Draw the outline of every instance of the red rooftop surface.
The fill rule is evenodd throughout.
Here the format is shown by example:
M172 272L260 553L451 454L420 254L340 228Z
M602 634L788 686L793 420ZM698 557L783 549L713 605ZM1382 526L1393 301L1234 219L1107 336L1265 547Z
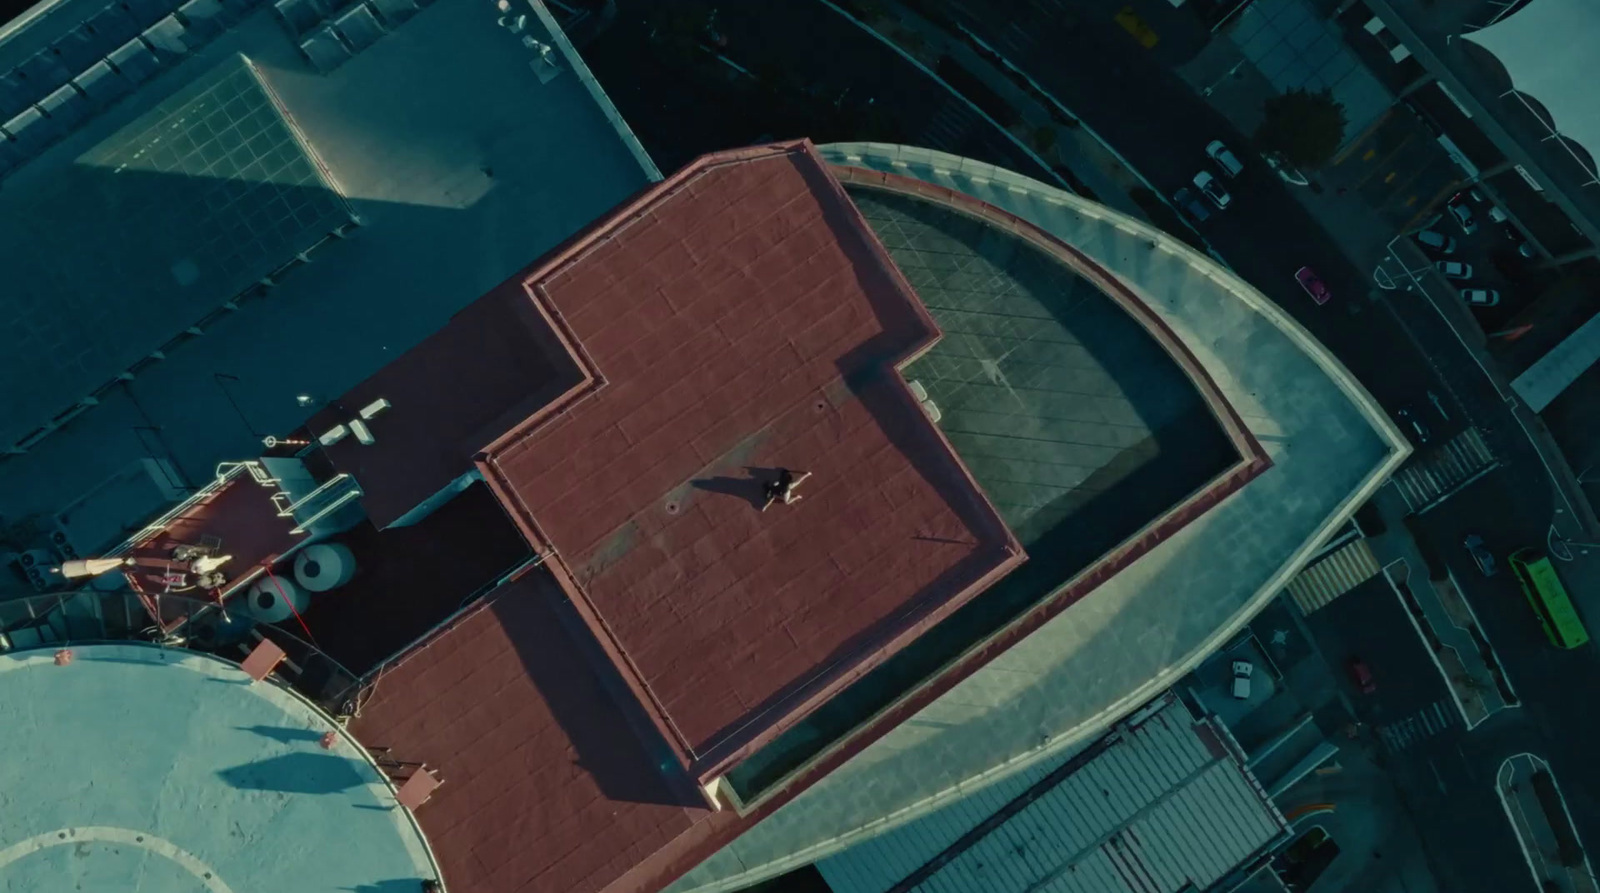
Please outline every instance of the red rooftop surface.
M224 471L218 478L131 539L117 554L135 562L123 572L158 620L163 614L155 609L153 599L160 595L183 592L190 598L222 598L264 573L273 563L303 540L306 534L295 532L296 520L283 516L272 498L278 489L271 483L254 479L250 464L239 463ZM214 590L193 589L193 579L182 579L188 564L174 559L174 550L181 546L199 547L215 557L230 556L218 570L227 578L223 586Z
M579 610L668 740L702 781L780 731L1023 560L1019 546L897 371L939 337L937 328L808 142L706 156L617 212L515 284L559 324L592 379L487 447L481 466L539 551L549 551ZM761 484L782 467L810 472L798 502L761 511Z
M591 669L580 626L555 579L537 569L503 586L429 639L428 644L386 667L366 697L350 730L368 747L387 748L390 759L424 763L444 783L416 813L450 888L488 893L547 891L586 893L605 889L635 865L715 814L681 771L662 772L661 763L674 768L670 753L650 754L645 737L630 734L626 710Z

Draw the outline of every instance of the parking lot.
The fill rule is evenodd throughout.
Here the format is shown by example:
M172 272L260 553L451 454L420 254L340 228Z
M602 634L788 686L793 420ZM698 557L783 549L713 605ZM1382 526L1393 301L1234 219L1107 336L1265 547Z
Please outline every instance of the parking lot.
M1438 216L1424 223L1422 230L1413 237L1453 288L1472 306L1486 332L1493 333L1506 327L1557 280L1557 273L1539 266L1543 259L1506 218L1499 205L1481 189L1466 188L1444 203Z

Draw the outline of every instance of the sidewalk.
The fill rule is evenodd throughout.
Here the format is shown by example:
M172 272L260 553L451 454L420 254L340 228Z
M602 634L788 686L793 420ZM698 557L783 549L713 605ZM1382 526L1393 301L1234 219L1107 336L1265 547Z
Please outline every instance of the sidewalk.
M1497 774L1496 789L1519 840L1536 884L1547 893L1597 893L1597 884L1589 859L1572 827L1569 810L1557 782L1543 759L1530 754L1521 754L1505 760Z

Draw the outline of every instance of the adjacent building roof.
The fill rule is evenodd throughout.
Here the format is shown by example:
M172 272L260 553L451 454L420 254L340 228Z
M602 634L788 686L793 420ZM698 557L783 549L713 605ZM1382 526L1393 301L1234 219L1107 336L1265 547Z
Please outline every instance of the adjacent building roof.
M142 644L72 645L64 657L55 646L0 655L0 742L7 755L0 772L10 806L0 814L0 871L15 889L46 890L137 887L151 893L269 889L331 891L418 888L423 880L440 877L424 837L379 766L327 716L276 681L253 682L236 664L191 651Z
M442 326L453 314L659 176L540 2L515 0L521 33L497 25L504 13L475 0L387 3L373 42L332 71L318 72L285 19L320 5L227 1L221 19L186 28L149 70L124 63L79 97L85 103L46 122L65 131L7 176L0 194L0 229L28 221L7 243L29 247L6 257L17 335L7 359L30 385L0 395L0 446L47 435L50 449L4 457L0 479L13 511L52 512L153 455L174 468L179 485L201 486L218 462L254 454L264 434L286 435L325 404ZM53 56L50 45L68 37L112 40L125 26L85 32L86 21L153 6L151 23L171 13L177 2L73 2L43 9L0 34L0 56L25 45ZM77 514L143 522L154 505L93 505ZM114 528L81 532L85 548L100 548L125 533ZM0 104L20 97L0 61ZM88 43L89 65L123 45ZM354 215L358 225L300 255ZM217 4L189 0L185 20ZM344 22L352 28L366 21L358 3ZM85 209L122 208L99 218ZM551 49L539 56L522 38ZM165 224L164 209L185 209Z
M1600 6L1586 0L1533 0L1491 26L1460 35L1490 51L1506 69L1515 90L1535 98L1548 112L1556 132L1583 146L1593 156L1600 156L1600 107L1594 102L1592 73L1600 63Z
M1271 465L1218 490L1210 509L1136 537L1114 560L1086 568L1064 584L1040 607L972 650L988 660L969 661L951 688L929 701L909 697L889 711L899 724L671 886L671 891L732 890L826 857L1059 755L1085 742L1177 679L1241 627L1304 563L1327 535L1382 484L1410 450L1383 411L1333 357L1274 304L1214 262L1139 221L1008 171L939 152L878 144L844 144L820 149L850 189L880 190L959 208L979 201L994 220L1072 247L1121 280L1191 354L1269 457Z
M1169 693L1079 753L1039 766L818 864L834 893L877 893L913 891L1028 891L1044 888L1065 893L1104 893L1115 890L1161 893L1208 889L1285 833L1286 821L1230 744L1228 733L1212 720L1195 720L1183 704Z

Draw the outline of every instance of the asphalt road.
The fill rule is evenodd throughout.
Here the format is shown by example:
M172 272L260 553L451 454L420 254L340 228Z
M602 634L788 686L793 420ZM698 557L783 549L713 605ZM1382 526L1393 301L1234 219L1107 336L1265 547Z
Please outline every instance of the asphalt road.
M1547 641L1513 579L1503 567L1494 578L1483 578L1459 542L1467 532L1479 533L1499 558L1523 546L1541 546L1549 517L1533 510L1514 469L1494 472L1449 500L1448 509L1423 516L1419 524L1423 536L1438 546L1483 626L1524 706L1498 714L1473 733L1467 750L1482 769L1497 768L1502 759L1526 751L1545 757L1560 782L1581 837L1590 847L1600 843L1600 765L1595 759L1593 742L1600 733L1600 714L1593 707L1600 692L1600 677L1596 673L1600 645L1593 642L1573 651L1558 650ZM1569 582L1600 567L1600 558L1592 557L1558 565L1558 570ZM1600 618L1587 618L1592 630Z
M1459 893L1528 890L1530 878L1513 832L1492 786L1504 747L1516 745L1478 731L1468 733L1436 668L1406 616L1404 607L1383 578L1379 577L1346 594L1308 618L1308 625L1331 661L1359 655L1371 669L1378 690L1365 696L1347 681L1346 687L1376 760L1394 780L1419 831L1440 889Z

